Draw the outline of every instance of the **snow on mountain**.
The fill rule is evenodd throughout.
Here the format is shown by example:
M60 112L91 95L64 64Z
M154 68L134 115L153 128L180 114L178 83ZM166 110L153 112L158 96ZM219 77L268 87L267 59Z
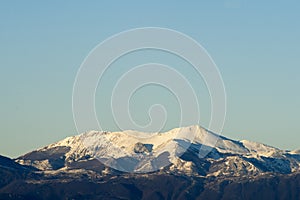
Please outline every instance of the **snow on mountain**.
M148 172L161 170L167 173L181 173L189 175L214 176L241 176L254 175L271 172L282 173L291 173L300 169L300 157L299 152L294 152L290 153L264 144L244 140L240 141L232 140L214 133L196 125L192 126L174 129L164 133L145 133L134 131L113 132L91 131L75 136L70 137L37 150L29 153L16 159L19 163L33 166L42 170L65 170L84 169L97 171L101 174L114 173L114 168L120 171L137 172Z
M300 149L295 150L291 151L291 154L300 154Z
M283 151L277 148L273 147L263 144L256 142L255 142L244 140L239 141L250 151L252 155L255 155L269 157L280 157L282 155Z

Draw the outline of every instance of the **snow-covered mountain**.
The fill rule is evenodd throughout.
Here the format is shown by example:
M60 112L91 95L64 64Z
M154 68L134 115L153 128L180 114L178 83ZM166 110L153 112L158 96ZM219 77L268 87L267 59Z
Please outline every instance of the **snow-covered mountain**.
M212 199L216 200L237 199L300 199L300 157L299 150L291 151L282 150L263 144L244 140L236 141L213 133L199 126L191 126L189 127L177 128L164 133L143 133L134 131L112 132L106 132L92 131L70 137L24 155L14 160L0 156L0 199L181 199Z
M195 126L177 128L164 133L143 133L134 131L112 132L106 132L92 131L70 137L37 150L24 155L16 159L18 163L35 167L48 173L55 173L84 171L98 176L102 176L127 172L135 172L139 173L148 172L169 174L186 175L198 177L228 177L255 176L274 173L287 174L300 171L300 155L298 150L292 152L283 150L263 144L245 140L237 141L215 134L197 125Z

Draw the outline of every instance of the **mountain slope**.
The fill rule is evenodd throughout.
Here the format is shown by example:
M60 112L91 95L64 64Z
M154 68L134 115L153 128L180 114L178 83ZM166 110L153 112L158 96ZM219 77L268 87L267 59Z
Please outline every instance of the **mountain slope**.
M45 172L41 173L37 171L41 176L37 176L25 177L16 181L12 181L3 187L0 187L0 199L97 199L181 199L179 200L192 199L228 200L235 199L253 200L268 199L284 199L297 200L300 196L300 173L293 173L288 175L272 174L268 174L251 177L198 177L160 173L109 175L96 177L94 176L87 176L88 171L84 170L76 172L72 170L68 172L61 172L51 173Z
M11 159L3 156L0 156L0 188L1 188L13 182L18 182L23 180L29 177L38 177L34 175L34 173L37 169L33 168L35 167L28 166L24 166L19 164L15 162Z

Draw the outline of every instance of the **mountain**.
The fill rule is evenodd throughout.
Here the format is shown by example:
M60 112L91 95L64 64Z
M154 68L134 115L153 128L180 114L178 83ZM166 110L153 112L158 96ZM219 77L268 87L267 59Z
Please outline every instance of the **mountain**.
M164 133L145 133L134 131L112 132L92 131L73 136L28 153L13 160L8 158L0 159L0 173L8 169L13 170L16 176L0 184L0 199L40 199L300 199L300 156L299 151L287 151L259 143L245 140L237 141L218 135L199 126L188 126L190 127L177 128Z
M284 151L270 146L255 142L251 142L246 140L236 141L215 134L199 126L191 126L189 127L177 128L164 133L143 133L134 131L114 132L104 132L92 131L68 138L24 155L16 159L18 163L35 167L41 170L61 170L84 169L96 171L102 175L109 173L119 173L116 171L134 172L139 173L156 171L161 170L166 173L177 174L183 174L197 176L252 176L272 172L286 174L299 171L300 167L300 156L295 152ZM200 154L206 151L210 152L202 159Z

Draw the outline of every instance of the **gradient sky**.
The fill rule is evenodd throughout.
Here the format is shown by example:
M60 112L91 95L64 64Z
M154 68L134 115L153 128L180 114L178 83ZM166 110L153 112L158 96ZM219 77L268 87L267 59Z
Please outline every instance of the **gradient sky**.
M219 68L225 84L228 102L226 123L222 134L233 139L246 139L261 142L285 149L293 149L300 148L300 128L299 124L300 102L300 58L300 1L291 1L221 0L219 1L182 1L178 3L174 1L132 1L126 3L122 1L89 1L85 2L73 1L0 1L0 89L1 93L0 104L1 113L0 118L0 154L13 157L72 135L77 134L72 115L72 87L78 69L83 60L96 45L108 37L119 32L133 28L151 26L174 29L189 35L205 47ZM209 101L204 100L202 106L204 115L202 123L205 127L209 119L206 115ZM96 106L102 118L106 111L100 100ZM140 113L134 116L142 121L147 119ZM140 106L141 96L136 93L136 104ZM173 97L164 97L159 89L154 92L165 99ZM105 128L115 130L114 126L108 122ZM176 103L170 103L170 109L176 111ZM171 128L175 123L170 122L166 128ZM153 92L153 88L147 88ZM98 92L96 98L100 98Z

